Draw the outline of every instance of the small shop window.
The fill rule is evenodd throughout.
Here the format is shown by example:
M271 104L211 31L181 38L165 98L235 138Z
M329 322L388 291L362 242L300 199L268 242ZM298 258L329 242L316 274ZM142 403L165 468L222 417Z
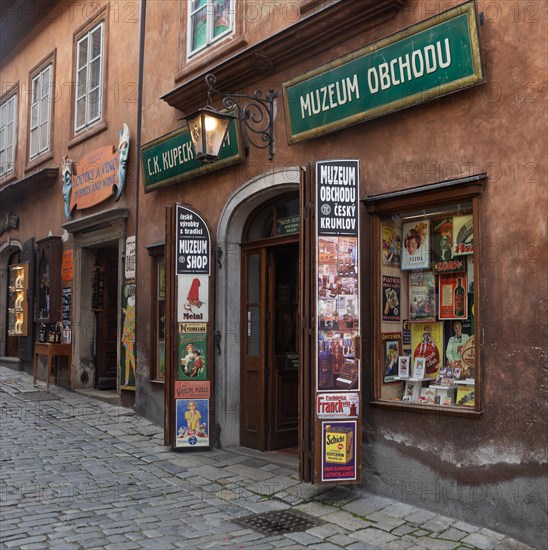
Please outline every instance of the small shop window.
M480 412L481 408L480 395L478 278L480 273L478 256L479 242L479 196L480 184L470 187L446 184L431 187L431 195L426 187L406 196L395 195L368 199L365 204L373 215L372 232L373 237L372 248L373 259L372 298L374 339L373 346L373 402L380 404L419 409L460 413Z
M215 43L232 32L234 28L234 4L233 0L192 0L189 4L188 51L190 55L202 50L211 44Z

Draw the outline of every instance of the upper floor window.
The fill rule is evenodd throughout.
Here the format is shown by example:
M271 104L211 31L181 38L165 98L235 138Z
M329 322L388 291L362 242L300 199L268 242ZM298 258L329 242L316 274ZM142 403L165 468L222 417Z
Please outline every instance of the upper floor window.
M102 115L102 98L104 54L104 21L87 31L77 39L76 50L76 85L75 108L75 131L78 131L101 119Z
M189 41L188 52L191 55L201 50L231 33L234 28L234 0L191 0L189 12L189 26L188 33Z
M52 79L53 65L49 64L32 77L31 84L30 128L30 149L29 158L33 159L50 148L51 109L52 105Z
M17 94L13 93L1 102L0 107L0 176L6 175L14 171L16 140L16 122L17 100Z

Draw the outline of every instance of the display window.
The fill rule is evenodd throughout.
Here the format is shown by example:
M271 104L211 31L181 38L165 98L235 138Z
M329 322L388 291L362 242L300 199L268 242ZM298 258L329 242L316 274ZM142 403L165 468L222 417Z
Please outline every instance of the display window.
M372 253L373 363L373 401L377 404L437 411L442 410L465 414L481 412L479 351L478 347L479 319L478 279L479 275L479 198L483 183L479 181L470 189L456 186L452 193L450 183L430 187L410 191L405 200L397 194L365 200L372 218Z

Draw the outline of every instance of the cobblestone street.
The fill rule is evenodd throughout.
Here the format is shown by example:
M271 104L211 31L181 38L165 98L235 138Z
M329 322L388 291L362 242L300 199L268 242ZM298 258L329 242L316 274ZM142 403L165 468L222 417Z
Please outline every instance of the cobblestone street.
M358 549L380 548L391 549L423 548L437 550L461 548L500 549L524 549L529 547L504 535L409 505L354 489L318 487L298 481L294 459L272 461L245 453L239 449L179 454L164 447L162 430L128 409L104 403L52 385L48 394L44 383L33 387L31 375L1 367L1 422L0 547L29 549L58 548L66 549L95 548L129 549L138 548L190 548L265 549L271 548ZM289 509L313 516L320 524L303 531L280 534L263 534L235 523L238 519L252 514Z

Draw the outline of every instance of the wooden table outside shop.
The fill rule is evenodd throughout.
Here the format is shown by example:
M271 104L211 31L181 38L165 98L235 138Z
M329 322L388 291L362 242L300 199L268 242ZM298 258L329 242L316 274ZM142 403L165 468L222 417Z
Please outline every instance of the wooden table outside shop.
M72 357L72 345L61 343L56 344L52 343L35 343L34 362L34 384L36 384L38 359L39 354L47 356L46 375L47 388L49 389L51 369L55 363L55 382L57 385L58 371L59 367L58 362L58 356L66 356L68 360L68 386L71 387L70 376Z

